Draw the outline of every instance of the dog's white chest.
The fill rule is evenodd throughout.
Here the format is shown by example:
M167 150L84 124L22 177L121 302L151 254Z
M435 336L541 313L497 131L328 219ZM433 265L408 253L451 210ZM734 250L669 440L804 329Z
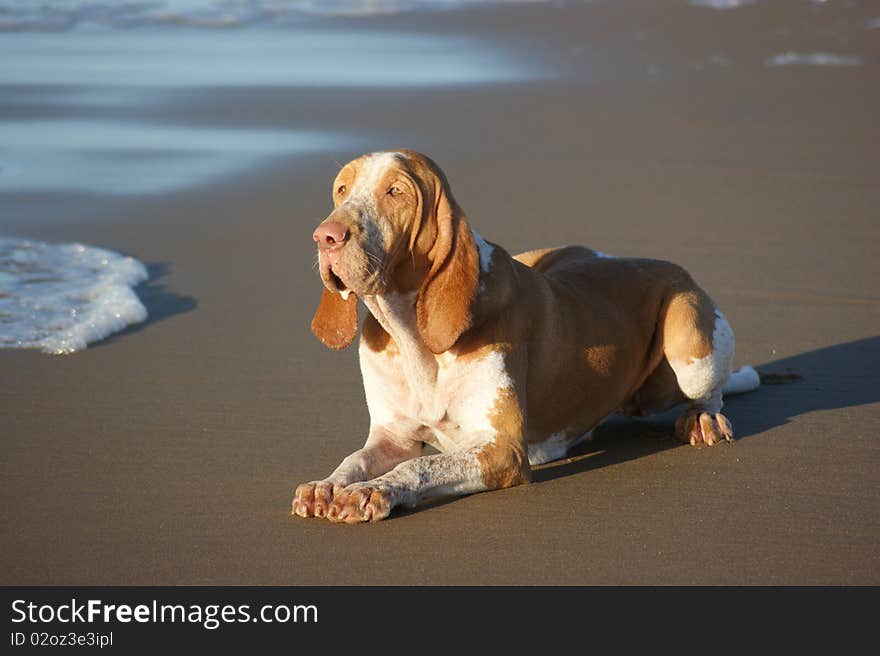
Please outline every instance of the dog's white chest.
M418 358L404 350L374 352L362 343L360 351L361 366L368 406L373 424L420 434L423 440L441 451L448 451L469 445L494 434L492 419L493 409L500 395L512 388L512 382L506 371L503 353L491 352L478 358L463 359L447 354L420 354Z

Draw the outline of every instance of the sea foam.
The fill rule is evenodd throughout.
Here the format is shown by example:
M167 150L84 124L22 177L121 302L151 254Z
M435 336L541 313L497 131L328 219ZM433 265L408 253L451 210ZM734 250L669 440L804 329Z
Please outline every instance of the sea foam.
M705 7L720 10L725 10L734 9L753 4L755 4L756 0L689 0L691 5Z
M776 55L766 60L766 65L773 66L807 65L833 67L846 67L857 66L861 64L862 60L858 57L842 55L832 53L816 52L801 53L788 51Z
M38 348L47 353L64 354L84 349L87 344L100 340L132 324L144 321L148 313L132 288L148 278L146 267L139 261L112 251L81 244L52 244L36 241L0 238L0 348Z

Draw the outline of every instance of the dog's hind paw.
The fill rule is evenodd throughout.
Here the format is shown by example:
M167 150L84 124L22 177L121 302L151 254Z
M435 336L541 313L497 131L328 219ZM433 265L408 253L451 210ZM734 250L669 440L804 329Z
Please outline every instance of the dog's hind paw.
M720 413L714 414L696 411L692 411L682 414L675 422L675 435L680 441L694 445L702 444L712 445L722 441L733 441L733 429L728 419Z

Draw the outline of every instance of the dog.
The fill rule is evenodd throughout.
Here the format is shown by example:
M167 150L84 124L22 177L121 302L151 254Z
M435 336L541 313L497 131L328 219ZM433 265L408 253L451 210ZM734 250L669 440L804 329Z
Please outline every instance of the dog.
M674 435L690 445L710 445L733 439L732 425L721 412L723 394L749 391L760 384L755 370L747 366L732 374L734 335L722 312L682 267L665 261L614 257L580 246L540 249L512 256L474 231L453 196L446 176L432 159L409 150L368 153L343 166L332 186L334 209L313 233L324 290L310 328L321 342L334 350L350 346L358 329L357 299L369 310L361 330L359 357L371 425L364 447L347 456L327 478L297 486L291 513L349 523L382 520L396 507L410 507L441 496L463 495L530 482L531 466L561 458L609 415L646 416L683 404ZM426 443L440 453L422 455Z

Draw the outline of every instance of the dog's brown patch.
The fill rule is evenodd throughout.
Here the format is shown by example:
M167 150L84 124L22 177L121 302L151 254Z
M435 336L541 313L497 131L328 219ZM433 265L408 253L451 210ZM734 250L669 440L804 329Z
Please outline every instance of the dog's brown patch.
M515 391L510 388L499 389L499 395L489 413L489 420L496 432L495 440L483 448L477 456L481 469L484 485L489 489L496 489L510 487L530 481L531 474L522 438L523 422L522 410Z

